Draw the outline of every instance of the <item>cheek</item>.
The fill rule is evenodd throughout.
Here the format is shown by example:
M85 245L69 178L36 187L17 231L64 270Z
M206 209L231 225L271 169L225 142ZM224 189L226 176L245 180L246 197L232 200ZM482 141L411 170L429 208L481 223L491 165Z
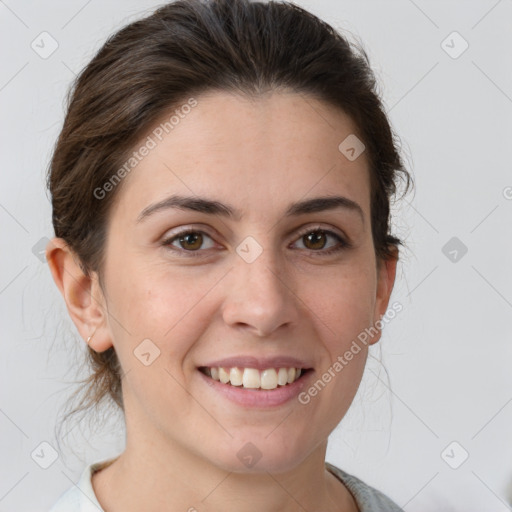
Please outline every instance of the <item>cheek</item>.
M136 270L132 266L131 273L125 265L120 271L113 268L110 275L109 294L112 315L117 320L111 321L117 351L126 353L126 361L130 361L129 356L144 339L149 339L155 343L163 356L159 362L170 368L179 366L189 350L207 326L208 293L220 279L217 273L199 274L189 270L175 269L171 272L167 266L158 263L154 265L143 265Z
M310 317L315 324L316 334L321 343L320 349L325 350L327 357L323 358L322 365L319 369L312 387L306 390L307 396L303 400L311 400L312 407L317 407L320 415L325 415L331 427L338 423L350 406L360 384L367 358L368 346L358 338L370 326L373 319L373 308L375 301L375 284L370 271L359 271L353 267L350 270L324 282L324 287L317 286L304 291L304 296L309 298L305 301L311 310Z
M344 351L346 346L371 324L374 310L376 286L375 277L368 267L364 268L358 268L350 266L325 275L321 278L308 280L306 285L302 287L301 295L319 329L326 334L322 338L326 340L331 355Z
M196 341L202 337L212 313L207 300L207 292L219 278L192 279L186 272L166 272L156 266L132 274L133 279L127 279L126 266L121 272L112 272L110 279L109 309L112 313L110 323L115 347L123 371L127 376L124 382L125 400L130 401L137 396L137 403L143 403L156 423L160 421L159 410L172 403L169 414L178 407L184 419L193 406L187 394L183 392L183 386L190 374L192 360L187 358ZM163 414L164 421L172 421Z

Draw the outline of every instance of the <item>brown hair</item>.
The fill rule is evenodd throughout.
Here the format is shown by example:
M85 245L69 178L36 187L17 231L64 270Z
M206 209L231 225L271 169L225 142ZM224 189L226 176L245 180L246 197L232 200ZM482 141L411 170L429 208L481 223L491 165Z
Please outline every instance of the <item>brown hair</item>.
M55 236L63 238L77 256L87 276L91 270L97 272L100 279L106 238L107 217L122 183L100 200L94 192L115 175L134 146L164 114L202 92L215 90L235 92L253 97L273 89L286 88L312 96L345 111L356 124L365 146L370 168L372 234L377 258L389 258L402 242L390 233L390 197L396 193L398 175L405 179L407 191L412 179L403 165L398 149L398 140L393 133L377 92L377 85L365 50L348 41L332 27L305 10L291 3L253 2L246 0L180 0L161 7L148 17L130 24L109 38L91 61L80 73L68 95L66 117L51 160L47 183L51 193ZM113 347L99 354L88 348L92 373L85 383L86 395L77 410L83 411L109 397L122 409L121 370L116 353Z

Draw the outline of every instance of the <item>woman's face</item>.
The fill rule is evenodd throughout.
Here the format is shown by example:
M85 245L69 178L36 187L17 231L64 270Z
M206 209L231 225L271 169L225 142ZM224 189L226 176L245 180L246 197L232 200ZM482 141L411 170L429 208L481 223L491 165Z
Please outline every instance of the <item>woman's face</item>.
M357 129L348 116L310 97L282 92L252 100L218 92L196 97L197 103L163 138L159 129L146 135L133 151L145 144L151 149L124 179L110 217L104 274L106 324L95 337L108 337L117 352L124 374L122 381L128 440L166 457L180 449L229 471L250 471L254 460L260 457L255 470L282 471L293 468L320 446L346 413L359 386L367 355L367 345L358 342L361 349L349 362L344 356L360 333L380 319L386 309L395 275L395 261L377 266L371 232L369 172L366 154L338 146ZM198 368L223 366L236 382L237 375L249 385L276 386L273 370L262 373L249 370L244 378L243 367L265 369L303 367L303 376L294 384L279 385L275 390L247 389L213 380ZM316 394L307 392L326 373L332 377ZM345 197L330 208L312 199ZM173 207L169 198L181 196L188 207ZM281 370L281 379L293 374L293 370ZM247 358L240 361L220 362L229 358ZM216 202L207 209L201 201ZM230 373L230 366L242 368ZM187 229L193 233L179 237Z

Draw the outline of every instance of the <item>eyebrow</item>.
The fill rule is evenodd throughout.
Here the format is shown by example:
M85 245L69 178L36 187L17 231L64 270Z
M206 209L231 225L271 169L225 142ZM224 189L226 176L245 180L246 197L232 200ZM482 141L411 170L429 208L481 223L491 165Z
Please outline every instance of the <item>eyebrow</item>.
M218 201L196 196L189 196L173 195L159 202L152 204L142 210L137 219L137 223L146 219L154 213L169 209L174 209L187 210L234 219L238 221L242 219L243 215L240 211L233 207ZM310 213L327 211L337 209L342 209L358 213L364 225L364 214L360 205L356 202L344 196L324 196L292 203L285 212L284 217L297 216Z

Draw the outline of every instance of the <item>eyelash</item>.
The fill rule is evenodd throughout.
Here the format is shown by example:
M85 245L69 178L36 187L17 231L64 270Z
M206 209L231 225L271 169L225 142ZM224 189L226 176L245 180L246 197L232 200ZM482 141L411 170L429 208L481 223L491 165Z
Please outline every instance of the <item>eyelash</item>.
M326 250L318 249L320 250L307 250L315 255L313 257L325 257L330 255L352 247L352 244L347 241L335 232L319 227L310 228L299 233L298 240L308 234L321 232L329 236L336 238L339 243L338 245ZM176 248L171 245L174 241L189 234L202 234L212 238L209 234L204 231L197 229L187 229L172 235L171 237L170 237L163 240L161 244L170 250L177 253L185 253L187 257L204 257L201 250L190 251L190 250Z

